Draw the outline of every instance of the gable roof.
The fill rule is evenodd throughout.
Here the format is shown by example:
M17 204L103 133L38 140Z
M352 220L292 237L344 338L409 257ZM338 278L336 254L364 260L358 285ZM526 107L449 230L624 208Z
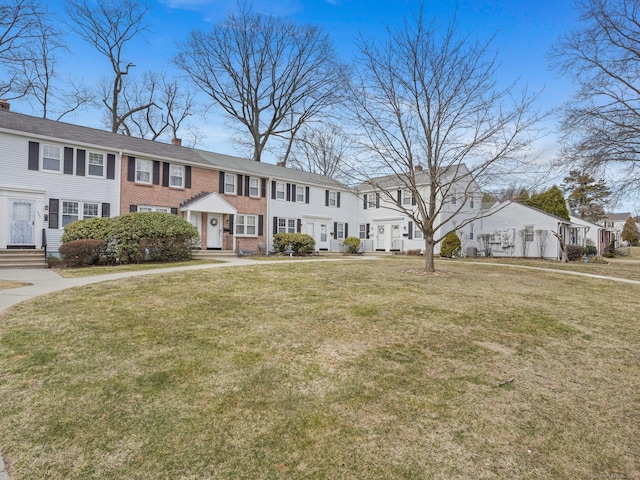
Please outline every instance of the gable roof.
M622 222L627 220L631 215L631 213L627 212L623 213L615 213L607 214L604 219L605 221L612 222Z
M167 161L176 161L188 164L234 172L253 174L257 176L275 178L298 183L318 185L325 187L344 190L349 189L346 185L332 178L321 175L232 156L123 135L83 126L6 111L0 111L0 131L8 132L54 142L69 142L76 145L105 150L107 149L133 156L150 157Z

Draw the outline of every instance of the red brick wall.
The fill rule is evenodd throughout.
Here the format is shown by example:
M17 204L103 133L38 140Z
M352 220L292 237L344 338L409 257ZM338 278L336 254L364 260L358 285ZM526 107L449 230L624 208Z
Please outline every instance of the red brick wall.
M191 171L191 188L173 188L156 185L139 184L128 181L128 156L123 156L121 164L121 200L120 211L124 214L130 212L130 205L145 205L172 208L178 208L182 202L192 198L202 192L219 192L219 171L192 166ZM236 237L236 245L241 249L251 249L257 251L259 242L266 243L267 221L266 217L267 207L267 199L233 195L221 194L227 202L235 207L239 213L264 215L264 234L259 237ZM233 250L233 237L231 233L225 231L223 249ZM203 214L201 219L202 245L206 249L206 227L207 215ZM225 215L223 221L224 227L228 228L228 215ZM178 213L184 217L183 212Z

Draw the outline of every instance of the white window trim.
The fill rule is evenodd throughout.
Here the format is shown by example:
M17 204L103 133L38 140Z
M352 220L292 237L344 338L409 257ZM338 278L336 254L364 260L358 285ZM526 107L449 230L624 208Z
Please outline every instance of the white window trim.
M258 215L254 214L236 214L235 219L234 234L239 237L258 237ZM250 227L248 219L252 218L254 222L252 226L255 230L255 233L248 233L248 228ZM242 231L240 232L238 227L242 227Z
M237 178L235 174L233 174L225 173L224 178L224 194L231 195L236 195L237 191L237 184L236 186ZM227 186L233 184L233 189L234 190L230 191L227 190ZM228 182L227 179L231 177L232 181L233 182Z
M337 192L335 191L329 191L329 199L328 206L331 207L337 207Z
M286 184L281 182L276 182L276 200L285 201L286 201ZM279 196L281 193L282 197ZM281 186L281 191L280 189Z
M58 145L50 144L43 144L40 153L40 170L45 172L56 173L63 173L63 166L64 162L63 155L63 147ZM44 161L45 157L44 153L45 151L45 147L55 148L58 149L59 156L58 157L59 166L57 170L52 169L44 168Z
M171 208L169 207L156 206L146 205L138 205L136 211L141 212L156 212L171 213Z
M367 233L366 224L359 224L359 232L358 237L361 241L362 240L366 239Z
M412 203L412 198L413 196L411 191L409 190L403 190L402 195L402 205L411 205Z
M60 210L60 225L63 227L76 220L81 220L91 218L96 218L101 216L100 207L100 202L90 201L81 201L75 200L61 199ZM84 207L89 204L97 205L96 215L85 215ZM65 204L70 204L68 203L73 203L77 205L77 213L73 214L65 213ZM64 222L64 216L72 216L77 218L66 224Z
M304 186L296 185L296 192L294 192L295 196L294 201L298 203L304 203L305 201L305 188ZM301 199L298 199L299 191L300 193Z
M260 178L250 177L249 184L249 196L253 198L259 198L260 196ZM252 188L255 188L256 192L256 194L255 195L251 193ZM253 187L253 182L255 182L255 187Z
M136 158L135 161L135 183L147 185L151 185L153 181L153 164L151 160L142 159ZM149 173L149 180L147 181L139 179L138 172L143 173ZM149 170L143 170L138 167L144 165L149 165Z
M533 225L525 225L524 228L524 241L528 243L530 243L534 241L535 237L535 229ZM529 231L528 229L530 229L530 233Z
M106 178L106 156L104 153L92 151L88 151L86 158L86 176L94 178ZM98 155L102 156L102 175L95 175L90 173L91 157L93 155Z
M336 227L335 238L338 240L344 240L345 236L345 223L343 222L336 222Z
M170 164L169 169L169 187L177 189L184 189L185 179L185 167L181 165ZM180 169L180 185L172 185L172 178L178 178L178 176L173 174L174 169Z

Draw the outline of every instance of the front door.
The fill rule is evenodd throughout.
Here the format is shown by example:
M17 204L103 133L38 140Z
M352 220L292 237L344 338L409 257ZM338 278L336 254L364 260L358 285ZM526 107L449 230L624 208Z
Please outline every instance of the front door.
M325 223L321 223L320 226L320 241L318 245L318 250L329 250L328 226L329 225Z
M35 200L23 199L10 199L10 217L11 221L10 232L10 244L17 246L35 246Z
M200 237L196 242L196 246L200 249L202 233L201 221L201 217L200 212L190 212L189 222L198 230L198 233Z
M384 251L386 243L385 242L385 226L380 224L377 228L376 233L376 250L380 250Z
M391 250L398 251L402 251L402 245L401 232L400 225L395 224L391 226L392 237L391 242Z
M207 249L222 249L222 216L217 214L208 214L207 225Z

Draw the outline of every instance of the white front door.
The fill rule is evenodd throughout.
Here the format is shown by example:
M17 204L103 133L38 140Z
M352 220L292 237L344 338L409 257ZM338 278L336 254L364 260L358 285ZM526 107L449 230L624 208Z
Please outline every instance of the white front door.
M317 238L315 236L315 223L313 222L308 222L306 223L305 224L305 231L304 233L314 238L316 245L316 249L320 248L318 246L319 242Z
M401 229L399 224L391 225L392 238L391 239L391 250L395 250L400 251L402 250L402 246Z
M384 225L380 225L376 227L376 250L385 250L386 243L385 240L385 227Z
M329 241L328 230L328 224L324 223L320 223L320 240L317 246L318 250L329 250L330 245Z
M207 248L214 249L222 249L222 216L215 214L208 214L207 223Z
M14 245L35 246L35 200L27 199L10 199L10 217L11 221L10 230L10 244Z

